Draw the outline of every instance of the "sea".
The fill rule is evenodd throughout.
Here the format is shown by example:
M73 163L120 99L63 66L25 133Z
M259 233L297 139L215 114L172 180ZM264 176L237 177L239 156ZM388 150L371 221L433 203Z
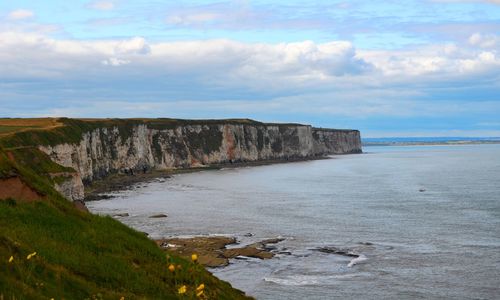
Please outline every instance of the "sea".
M129 217L116 217L122 222L155 238L178 236L219 235L236 236L241 246L269 238L281 237L285 240L275 245L277 256L267 261L253 258L233 259L228 267L209 269L213 274L258 299L500 299L500 144L479 145L425 146L380 146L364 147L362 154L332 156L328 159L269 165L205 171L174 176L136 185L131 189L114 193L114 198L86 203L92 212L102 214L128 213ZM149 218L158 213L166 213L168 218ZM334 253L333 248L356 256Z

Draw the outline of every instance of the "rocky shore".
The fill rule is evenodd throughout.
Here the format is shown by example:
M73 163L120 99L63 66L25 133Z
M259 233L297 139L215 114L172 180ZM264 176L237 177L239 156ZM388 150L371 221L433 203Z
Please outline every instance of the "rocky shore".
M228 245L234 245L238 243L235 237L215 236L204 237L182 238L176 238L160 239L155 241L161 248L167 251L172 252L189 260L193 253L197 253L199 263L207 267L221 267L229 265L229 259L252 257L250 258L269 259L275 257L275 247L269 245L279 243L285 239L279 238L267 239L262 241L241 247L227 248Z

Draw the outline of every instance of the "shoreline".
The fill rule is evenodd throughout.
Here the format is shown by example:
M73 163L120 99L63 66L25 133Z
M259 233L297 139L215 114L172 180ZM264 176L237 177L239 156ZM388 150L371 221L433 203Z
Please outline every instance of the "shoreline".
M317 157L293 158L240 162L216 164L199 167L176 169L152 170L145 173L137 173L133 175L129 175L121 173L112 173L103 178L95 180L89 185L84 185L84 194L85 192L84 202L94 201L112 198L113 197L105 194L131 189L135 184L146 183L159 179L164 179L172 177L174 175L214 170L231 169L279 164L329 159L335 159L331 156L319 156ZM337 155L346 155L344 154L334 154Z

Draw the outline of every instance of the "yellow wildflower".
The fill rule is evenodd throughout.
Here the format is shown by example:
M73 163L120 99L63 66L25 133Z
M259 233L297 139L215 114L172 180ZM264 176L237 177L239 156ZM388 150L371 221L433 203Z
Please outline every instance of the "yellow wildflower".
M171 263L168 267L168 269L170 272L174 272L175 270L175 266L172 264Z
M15 257L11 256L8 261L9 263L13 263L11 262L15 259L13 258Z
M32 253L27 256L27 260L29 260L37 254L37 252L34 252Z
M203 283L199 285L196 289L196 291L200 291L204 290L205 286Z
M201 297L203 295L204 291L202 290L198 292L197 292L196 296L199 297Z
M186 285L182 285L178 290L178 294L182 294L186 293L187 289Z
M123 296L119 299L121 300L125 300L125 297Z
M195 262L199 259L198 258L197 254L192 254L191 257L192 261Z

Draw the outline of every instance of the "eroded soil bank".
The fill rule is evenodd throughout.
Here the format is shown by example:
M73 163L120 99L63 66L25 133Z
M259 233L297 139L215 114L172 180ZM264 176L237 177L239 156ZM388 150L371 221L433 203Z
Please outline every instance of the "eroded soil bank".
M0 199L8 199L8 198L21 200L22 201L27 201L29 202L39 200L43 198L43 196L35 190L22 181L19 177L15 176L14 177L4 178L0 178Z

